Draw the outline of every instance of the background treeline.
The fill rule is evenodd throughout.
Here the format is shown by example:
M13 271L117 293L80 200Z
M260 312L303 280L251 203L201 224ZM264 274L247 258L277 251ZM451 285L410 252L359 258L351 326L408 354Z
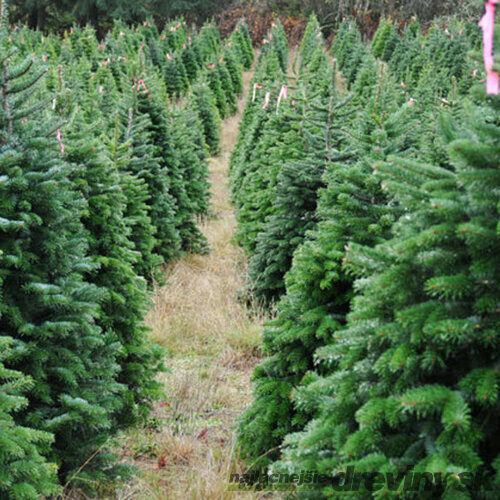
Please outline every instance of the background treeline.
M485 498L497 489L500 454L497 437L500 409L498 404L500 236L499 97L485 95L484 72L480 55L481 38L476 19L469 22L433 23L425 32L415 19L401 33L390 19L383 19L372 42L366 45L355 21L343 21L328 57L319 23L314 16L307 27L293 75L288 71L286 42L277 25L267 36L255 75L256 97L249 99L232 164L232 183L239 227L238 240L250 257L249 285L257 296L275 310L277 317L266 325L263 335L264 359L254 372L254 401L241 418L238 445L249 466L269 467L271 472L296 473L313 470L332 478L352 465L357 472L394 474L407 470L442 474L442 481L434 486L434 498ZM401 493L379 480L377 486L367 481L353 498L397 498ZM314 498L346 495L328 483L312 492L299 488L302 497ZM479 471L485 474L481 485L468 482L459 474ZM291 92L277 110L278 91L287 82Z
M242 90L242 69L252 64L253 53L246 25L241 22L228 40L222 41L214 24L206 24L199 32L189 31L182 19L169 22L161 32L149 21L130 28L120 22L99 42L92 27L71 29L63 38L6 24L4 19L0 31L1 104L0 109L0 498L35 498L61 491L61 484L91 493L95 484L126 476L130 471L108 453L109 439L121 429L145 420L153 401L163 396L155 377L162 368L164 353L148 339L145 319L154 283L161 279L161 266L187 252L208 252L206 240L197 228L197 220L210 214L207 156L219 150L220 119L234 112L236 98Z
M299 24L303 18L315 12L326 35L333 33L341 20L346 17L355 18L365 34L372 35L380 19L388 15L402 22L406 22L412 15L416 15L420 21L426 23L438 16L456 16L464 19L477 15L483 5L479 0L439 1L429 0L253 0L249 2L240 0L152 0L148 1L120 0L80 0L76 1L56 0L12 0L11 22L26 23L31 27L43 30L64 30L75 24L84 25L90 22L102 34L118 19L128 22L141 22L153 16L160 27L169 17L182 16L189 22L194 22L200 25L212 16L221 16L221 28L225 30L228 22L232 23L229 29L233 29L238 19L244 16L259 33L262 25L266 30L275 14L295 19L290 25Z

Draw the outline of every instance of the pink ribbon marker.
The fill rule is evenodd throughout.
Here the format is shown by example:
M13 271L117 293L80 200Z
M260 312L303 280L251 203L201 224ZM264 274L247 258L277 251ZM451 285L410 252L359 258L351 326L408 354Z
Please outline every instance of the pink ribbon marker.
M486 86L486 90L487 94L499 95L499 77L498 72L493 69L494 64L493 49L494 34L495 14L495 6L498 2L498 0L491 0L486 3L485 8L486 11L479 24L483 31L483 55L485 68L487 73Z
M144 91L148 92L148 90L143 79L141 78L138 82L137 90L138 92L141 88L141 86L144 90Z
M60 145L61 157L63 157L65 152L65 147L63 143L62 138L61 132L58 128L57 133L57 139Z
M281 102L282 99L287 99L288 95L288 90L287 85L283 85L280 92L278 99L277 104L276 114L278 115L279 113L279 109Z
M254 102L256 98L256 91L257 89L261 89L264 88L260 85L256 83L255 83L253 87L253 93L252 102Z
M265 102L262 108L263 110L267 109L268 106L270 102L270 92L267 92L265 98Z

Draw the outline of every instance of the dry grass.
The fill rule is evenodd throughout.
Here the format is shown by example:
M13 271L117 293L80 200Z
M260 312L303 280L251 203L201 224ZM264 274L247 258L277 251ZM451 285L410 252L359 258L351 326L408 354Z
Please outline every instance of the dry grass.
M215 217L202 223L201 227L209 242L211 252L208 256L190 255L167 268L167 285L156 290L153 307L148 317L152 339L167 349L169 371L160 377L165 386L166 401L157 404L148 424L129 431L120 440L120 453L123 462L132 463L140 469L142 475L108 496L120 499L233 499L235 494L228 491L228 480L230 472L243 472L244 468L235 451L235 429L237 417L251 401L250 377L259 358L260 334L265 315L256 308L251 308L237 298L244 286L243 279L246 263L243 253L231 240L237 223L230 205L227 174L231 152L237 140L238 126L245 100L241 99L239 113L223 123L221 155L210 160L213 210ZM259 493L238 494L239 498L261 498ZM245 73L245 89L250 85L251 73Z

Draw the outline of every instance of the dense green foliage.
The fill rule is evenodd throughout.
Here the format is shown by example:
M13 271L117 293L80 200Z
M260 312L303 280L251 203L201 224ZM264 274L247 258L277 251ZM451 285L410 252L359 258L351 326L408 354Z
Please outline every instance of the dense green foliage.
M330 133L332 154L323 155L324 167L314 159L318 146L309 152L303 143L310 135L293 128L293 115L287 117L288 134L278 166L269 161L270 149L245 158L260 165L260 175L272 180L266 196L284 208L271 213L245 246L252 254L250 273L257 294L273 292L276 274L273 245L284 251L290 229L304 232L282 273L286 273L284 293L276 306L277 317L264 328L265 360L254 370L255 400L241 418L239 437L241 451L253 466L271 465L271 472L294 474L315 470L330 479L309 493L307 484L298 489L307 498L345 495L333 479L350 465L358 472L395 474L407 470L444 475L434 486L433 494L450 498L469 498L497 487L499 451L496 438L499 415L497 375L499 242L498 97L484 97L484 86L471 87L481 76L467 52L477 47L477 33L467 25L434 26L425 37L415 21L399 37L389 22L383 22L370 48L363 43L354 23L345 21L331 49L344 78L344 90L335 90L335 112L315 120L327 138ZM301 47L301 68L291 98L320 112L321 104L300 93L308 68L315 67L315 84L321 85L322 66L314 66L313 18ZM395 497L399 495L382 480L374 490L367 482L352 494L354 498ZM273 117L263 124L261 136L254 136L254 152L270 137L278 135L285 126ZM316 210L300 212L301 200L314 200L311 190L302 195L303 181L315 182L315 175L321 176ZM487 479L475 486L462 480L458 473L476 473L481 468ZM251 200L243 183L233 182L237 202ZM287 165L300 162L303 167L286 176ZM294 154L294 143L299 144L303 158ZM293 223L296 209L301 216Z
M76 23L83 25L91 23L96 27L108 27L113 24L113 21L119 19L129 23L139 23L152 16L160 22L181 15L187 16L194 21L202 22L219 11L225 4L225 0L152 0L148 1L142 0L78 0L74 1L62 0L11 0L12 11L11 19L17 22L21 21L27 23L31 28L46 29L64 29Z
M58 491L58 482L91 491L96 481L126 476L130 471L108 452L108 439L120 429L146 419L153 402L162 396L161 385L154 379L162 368L163 351L148 339L145 321L153 279L161 278L161 265L179 257L184 252L207 252L207 243L197 227L197 219L210 213L207 155L220 147L210 125L218 124L219 112L210 93L199 94L210 74L220 70L223 76L221 86L229 111L233 111L244 61L236 49L223 44L215 27L208 24L198 33L188 31L183 21L173 21L160 33L149 22L132 29L118 23L100 44L92 28L74 29L61 38L24 29L2 27L0 35L2 104L0 114L0 378L0 498L32 498ZM173 85L168 68L173 59L182 69L183 81ZM184 97L186 105L172 106L168 95ZM214 40L208 51L206 39Z

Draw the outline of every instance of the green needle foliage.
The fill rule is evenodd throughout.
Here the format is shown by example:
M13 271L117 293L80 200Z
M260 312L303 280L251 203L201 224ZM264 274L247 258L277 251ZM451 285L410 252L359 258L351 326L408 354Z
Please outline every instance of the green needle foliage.
M483 99L479 108L468 107L465 124L456 126L445 116L443 127L449 146L450 168L443 168L396 156L382 166L386 188L409 209L393 227L394 237L373 249L352 242L347 250L345 268L360 279L355 284L357 291L346 327L336 332L337 341L317 351L318 363L334 363L337 367L331 374L319 378L305 391L296 395L298 401L322 393L317 416L307 426L304 432L289 437L282 465L286 468L315 466L318 470L331 472L351 464L359 470L382 470L394 473L403 466L421 472L444 474L443 480L435 486L435 493L447 498L486 495L497 488L499 453L496 438L499 416L496 405L498 394L496 367L498 363L498 290L493 284L498 279L500 242L498 230L498 171L499 109L498 98ZM484 471L482 482L474 486L461 480L453 471L477 473L480 468ZM383 485L375 491L377 496L395 495ZM322 492L326 495L333 491L328 487Z

